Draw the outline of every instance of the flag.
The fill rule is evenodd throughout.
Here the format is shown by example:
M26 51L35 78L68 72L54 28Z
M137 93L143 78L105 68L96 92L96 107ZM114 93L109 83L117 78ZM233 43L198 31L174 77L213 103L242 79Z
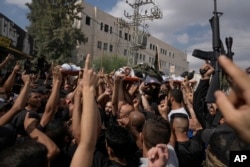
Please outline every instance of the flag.
M155 70L159 71L160 69L159 58L158 49L158 45L156 48L156 52L155 56L154 65Z

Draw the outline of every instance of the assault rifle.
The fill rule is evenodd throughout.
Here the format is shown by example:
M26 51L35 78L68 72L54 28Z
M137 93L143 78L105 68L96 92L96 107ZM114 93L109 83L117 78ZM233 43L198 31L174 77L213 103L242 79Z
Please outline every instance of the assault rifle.
M192 55L197 58L205 60L209 60L212 66L214 67L215 71L212 77L208 91L206 97L206 102L209 103L214 103L215 101L214 92L217 90L222 90L223 88L223 83L224 73L218 63L218 57L222 54L227 55L231 60L234 58L232 58L234 54L231 49L233 41L232 37L230 37L226 38L227 53L225 53L225 52L222 41L221 42L220 36L219 17L224 13L218 12L217 11L217 5L216 0L214 0L214 8L213 17L209 20L210 22L211 27L212 31L212 41L213 51L208 51L208 52L196 49L193 51ZM207 71L200 71L201 75L205 73Z

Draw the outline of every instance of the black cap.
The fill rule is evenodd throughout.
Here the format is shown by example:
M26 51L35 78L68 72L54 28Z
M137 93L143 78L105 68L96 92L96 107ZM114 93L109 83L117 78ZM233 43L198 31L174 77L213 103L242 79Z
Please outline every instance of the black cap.
M234 129L233 129L225 123L226 124L219 125L218 127L211 129L206 129L202 132L201 136L203 141L204 142L211 146L210 147L211 151L220 161L226 165L229 165L230 151L239 151L248 150L250 149L250 145L249 145L245 143L239 138Z

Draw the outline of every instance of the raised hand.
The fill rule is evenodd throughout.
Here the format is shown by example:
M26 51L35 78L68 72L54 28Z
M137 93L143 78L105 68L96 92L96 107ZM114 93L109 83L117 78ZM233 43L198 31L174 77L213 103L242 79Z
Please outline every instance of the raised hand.
M20 62L17 61L16 65L14 67L13 71L15 72L19 72L21 69Z
M167 163L169 154L168 155L168 150L167 145L163 144L160 144L156 145L156 147L153 147L148 151L147 156L149 161L148 162L148 167L165 167Z
M250 77L241 69L237 66L229 59L225 56L219 56L218 60L221 66L224 70L231 78L231 79L235 85L232 86L232 88L231 92L228 97L221 91L217 91L215 94L216 99L216 103L221 112L225 119L225 121L237 131L239 135L245 142L250 143L250 88Z
M56 82L62 83L62 74L60 69L61 68L57 66L53 68L53 83Z
M86 58L84 70L83 77L83 89L89 89L93 91L95 91L96 88L98 83L98 78L97 73L93 71L94 70L90 68L90 54L88 54Z
M205 72L202 76L203 79L209 79L212 74L214 73L214 69L210 64L206 62L200 69L200 70L204 70Z
M6 58L7 61L14 60L14 56L13 55L9 53L7 57Z
M25 70L22 74L22 79L24 83L26 83L31 82L31 78L29 74L26 74Z

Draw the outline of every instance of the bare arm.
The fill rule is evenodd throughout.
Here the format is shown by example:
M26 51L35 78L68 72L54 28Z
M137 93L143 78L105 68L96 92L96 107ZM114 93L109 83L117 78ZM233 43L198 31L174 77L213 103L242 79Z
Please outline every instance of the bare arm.
M81 86L78 85L77 89L76 87L76 91L74 97L74 104L72 116L72 133L74 137L74 138L78 144L80 141L80 137L81 129L78 127L81 127L81 123L82 107L82 90Z
M25 117L24 126L27 133L33 139L42 144L46 147L48 151L47 156L48 159L51 160L56 157L59 153L60 151L56 144L46 135L42 132L36 128L36 124L38 123L38 120L29 117L29 112L27 112Z
M121 78L119 76L115 76L114 86L113 90L112 99L112 112L113 116L117 115L119 107L119 101L122 100L120 97L119 91L121 90L119 89L122 81L121 82Z
M96 91L96 86L98 79L97 75L94 71L89 68L90 64L90 56L89 53L86 59L83 78L84 82L83 87L83 112L81 120L81 136L79 144L75 152L75 153L71 162L71 167L80 167L78 166L90 167L92 164L93 156L96 143L97 139L97 130L98 126L96 122L97 122L98 118L98 114L97 104L95 99Z
M58 103L59 99L59 94L60 88L62 81L62 76L61 72L59 68L55 68L53 71L53 85L51 94L47 102L45 109L45 111L41 119L40 124L43 128L44 127L52 120L57 108Z
M16 75L17 73L20 69L21 68L19 62L17 62L12 72L8 78L5 82L3 86L6 92L10 92L14 84Z
M0 118L0 126L2 126L9 122L16 114L19 110L23 109L27 100L27 97L29 93L30 83L31 83L30 79L30 75L24 74L23 72L22 77L22 79L24 83L24 85L22 89L15 102L9 111L4 115Z
M14 59L13 55L12 55L9 53L7 57L0 63L0 70L4 68L8 62Z

